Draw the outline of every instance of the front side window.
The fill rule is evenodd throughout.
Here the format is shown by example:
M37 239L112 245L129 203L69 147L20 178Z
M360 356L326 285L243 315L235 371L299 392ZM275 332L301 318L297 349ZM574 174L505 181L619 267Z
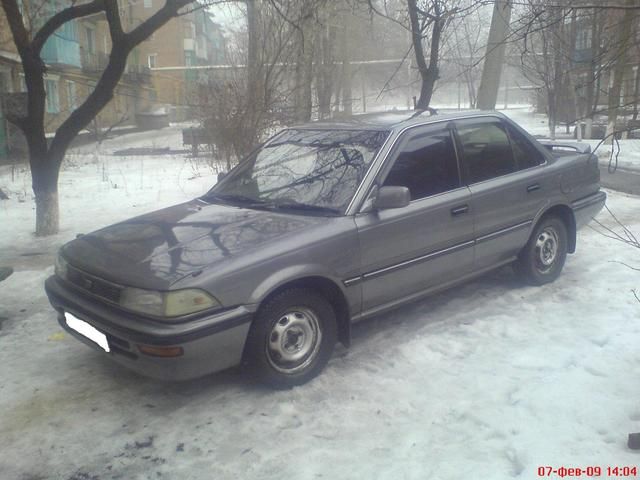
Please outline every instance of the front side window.
M276 208L337 213L343 212L362 180L368 167L388 135L386 131L313 130L301 129L292 129L284 132L242 162L220 183L213 188L205 197L226 203L239 203L252 208Z
M383 184L385 186L404 186L409 189L412 200L416 200L457 188L459 184L459 179L456 156L450 131L443 127L422 130L418 133L409 133L405 141L400 148L400 152L397 157Z
M457 129L462 149L463 169L467 183L472 184L511 173L516 170L512 149L507 135L501 123L497 121L470 120L457 122Z

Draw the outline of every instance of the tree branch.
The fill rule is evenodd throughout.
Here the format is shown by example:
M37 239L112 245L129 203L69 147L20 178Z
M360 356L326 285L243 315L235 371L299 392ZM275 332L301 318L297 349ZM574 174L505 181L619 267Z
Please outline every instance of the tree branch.
M105 11L113 47L112 48L121 41L124 35L124 33L119 12L117 0L105 0Z
M48 19L35 35L31 44L34 53L39 54L48 38L59 28L66 23L74 19L98 13L104 10L105 6L104 0L94 0L89 3L71 6L59 12Z
M117 5L117 0L105 0L105 8L110 26L110 31L114 36L109 61L93 91L79 107L73 111L57 130L49 150L50 156L57 161L61 162L65 151L72 140L109 102L113 97L114 91L124 71L129 53L139 44L177 15L179 9L195 0L167 0L162 8L129 33L123 33L121 25ZM116 22L115 26L111 25L112 21Z
M23 21L22 15L16 0L1 0L2 4L13 38L13 40L24 63L24 58L30 54L30 47L29 36Z

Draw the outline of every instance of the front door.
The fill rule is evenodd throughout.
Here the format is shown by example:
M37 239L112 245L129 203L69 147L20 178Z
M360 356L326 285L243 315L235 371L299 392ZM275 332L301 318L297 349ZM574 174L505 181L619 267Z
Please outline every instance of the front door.
M363 314L369 314L417 296L431 287L444 284L472 271L474 257L473 240L473 218L470 190L461 183L452 132L445 124L423 127L415 127L403 133L378 179L378 186L407 186L411 195L411 203L407 207L360 214L356 217L361 250L362 270Z

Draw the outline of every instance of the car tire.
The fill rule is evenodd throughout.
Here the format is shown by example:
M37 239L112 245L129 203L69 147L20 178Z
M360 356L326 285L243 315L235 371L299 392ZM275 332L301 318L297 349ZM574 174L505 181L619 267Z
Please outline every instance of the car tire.
M249 332L245 349L245 364L249 373L260 381L276 388L287 388L306 383L322 371L331 356L337 340L337 330L336 315L332 306L324 296L310 289L292 288L279 293L267 301L259 310Z
M527 244L520 253L514 265L515 271L526 283L537 286L552 282L560 275L567 256L568 235L565 223L558 217L551 215L542 218L536 226Z

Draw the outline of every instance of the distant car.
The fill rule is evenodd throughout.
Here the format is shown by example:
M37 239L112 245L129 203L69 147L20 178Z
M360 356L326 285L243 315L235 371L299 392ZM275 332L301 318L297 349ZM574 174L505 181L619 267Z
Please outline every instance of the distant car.
M63 329L139 373L163 379L189 379L243 363L262 380L279 387L304 383L323 370L338 340L349 346L351 324L468 280L503 265L512 264L525 281L538 286L557 279L568 255L576 250L576 230L601 210L607 197L600 190L597 158L579 144L564 145L574 152L541 145L512 121L497 113L465 113L429 116L413 112L362 115L338 122L317 122L283 130L243 161L202 197L85 234L61 247L54 275L46 280L46 290Z

